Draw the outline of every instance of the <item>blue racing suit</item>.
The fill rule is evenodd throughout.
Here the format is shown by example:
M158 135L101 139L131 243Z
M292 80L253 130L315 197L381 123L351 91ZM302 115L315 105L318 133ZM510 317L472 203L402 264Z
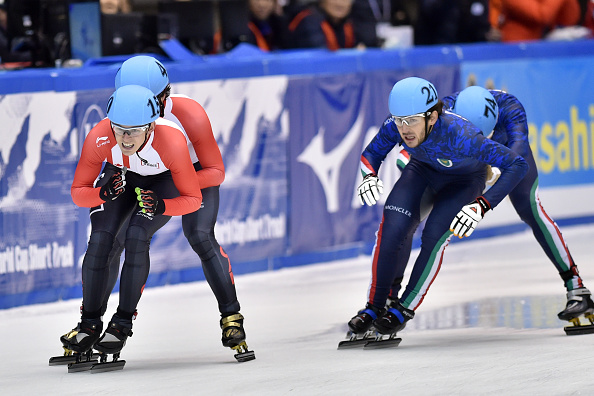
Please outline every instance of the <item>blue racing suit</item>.
M516 211L522 220L529 225L536 239L561 276L568 291L584 286L569 250L555 221L545 212L538 195L538 170L529 143L528 137L529 133L525 109L515 96L500 90L490 90L499 107L498 121L493 131L491 139L504 145L523 157L528 163L529 169L526 175L509 194L510 199ZM458 96L458 92L443 99L445 108L452 108Z
M408 151L412 158L393 187L386 200L373 254L372 279L367 302L377 307L383 307L390 292L392 283L398 271L398 256L404 254L409 255L409 242L420 222L421 198L426 194L432 207L421 236L421 250L416 260L408 283L399 301L406 308L414 310L419 306L440 269L444 251L452 235L449 229L451 222L463 206L475 200L483 192L488 164L501 170L500 179L482 196L494 209L520 181L528 170L528 164L522 157L501 144L485 137L478 128L463 118L449 112L441 114L424 142L413 148L406 145L400 135L392 117L387 118L378 132L363 152L361 158L361 169L364 174L377 173L387 154L398 144Z

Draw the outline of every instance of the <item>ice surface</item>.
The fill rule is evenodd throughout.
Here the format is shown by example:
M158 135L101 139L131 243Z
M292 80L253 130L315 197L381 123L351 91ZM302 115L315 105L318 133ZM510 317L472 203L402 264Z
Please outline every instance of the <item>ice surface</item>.
M250 348L255 351L257 360L237 364L232 351L221 346L216 300L205 282L146 289L139 305L134 332L121 354L127 363L123 371L97 374L84 373L68 374L65 366L48 366L48 357L62 353L58 337L76 325L80 301L75 300L17 308L0 311L0 333L2 356L0 363L0 392L4 395L137 395L287 395L390 395L587 395L593 393L594 335L566 336L555 314L565 305L565 291L558 275L532 236L528 232L505 237L463 241L447 248L442 269L410 326L401 333L403 340L398 348L382 350L337 350L337 344L344 338L347 321L364 305L370 272L370 258L366 257L270 272L237 276L236 282ZM594 225L567 227L563 232L586 285L594 289ZM110 301L110 315L115 309L117 299L115 294Z

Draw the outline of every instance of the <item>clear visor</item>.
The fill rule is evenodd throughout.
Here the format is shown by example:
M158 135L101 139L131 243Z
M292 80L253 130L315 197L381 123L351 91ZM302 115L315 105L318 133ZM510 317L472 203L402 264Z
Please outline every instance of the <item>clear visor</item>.
M111 126L113 131L115 135L119 136L123 136L127 134L131 137L135 137L147 132L150 130L151 124L140 126L125 127L111 122Z
M413 115L401 117L393 116L395 123L398 127L402 127L403 125L412 126L416 125L421 123L426 115L429 115L429 113L419 113Z

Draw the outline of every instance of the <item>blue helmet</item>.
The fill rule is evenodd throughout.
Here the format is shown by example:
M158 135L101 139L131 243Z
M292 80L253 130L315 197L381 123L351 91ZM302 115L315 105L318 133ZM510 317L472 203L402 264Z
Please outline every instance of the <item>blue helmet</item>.
M107 107L107 116L111 122L124 126L140 126L149 124L159 118L159 104L155 96L152 91L144 87L136 85L126 85L117 89L108 100Z
M498 119L499 109L498 105L493 96L488 90L479 86L470 86L460 92L456 100L453 108L453 112L465 118L476 126L482 131L484 135L488 135L493 131Z
M140 55L127 59L122 65L118 71L115 78L115 88L117 89L125 85L139 85L150 89L156 96L165 90L169 83L168 75L164 66L156 59L150 56Z
M424 79L416 77L408 77L397 82L392 89L389 98L389 111L393 116L404 117L427 112L432 107L438 103L438 94L433 84Z

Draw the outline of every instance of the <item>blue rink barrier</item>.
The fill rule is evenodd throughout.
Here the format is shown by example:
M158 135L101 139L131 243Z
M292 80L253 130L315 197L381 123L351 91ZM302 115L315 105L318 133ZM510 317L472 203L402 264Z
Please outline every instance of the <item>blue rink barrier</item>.
M541 186L570 188L594 185L593 131L594 104L590 98L594 83L591 73L594 56L593 40L567 43L493 44L424 47L396 50L338 51L315 50L266 53L244 44L230 53L208 57L188 56L182 60L165 62L175 92L198 99L208 113L225 162L227 177L221 188L221 202L216 232L218 241L230 257L235 275L347 258L370 253L381 216L381 206L361 207L353 193L360 180L359 155L387 114L387 96L395 81L414 74L433 81L442 97L460 89L471 79L509 90L521 98L528 112ZM0 309L81 297L80 270L89 232L88 209L74 207L70 195L70 187L84 136L104 115L104 106L113 89L113 78L125 56L92 60L80 69L32 69L0 73L0 111L4 127L0 155ZM151 272L146 286L150 287L205 279L199 261L182 234L180 217L175 217L155 235L151 244ZM574 212L555 219L559 225L594 223L594 210L580 207L578 202ZM479 227L472 238L487 237L526 230L516 217L506 226ZM395 159L389 156L379 172L386 186L397 179ZM546 208L554 214L556 202Z

